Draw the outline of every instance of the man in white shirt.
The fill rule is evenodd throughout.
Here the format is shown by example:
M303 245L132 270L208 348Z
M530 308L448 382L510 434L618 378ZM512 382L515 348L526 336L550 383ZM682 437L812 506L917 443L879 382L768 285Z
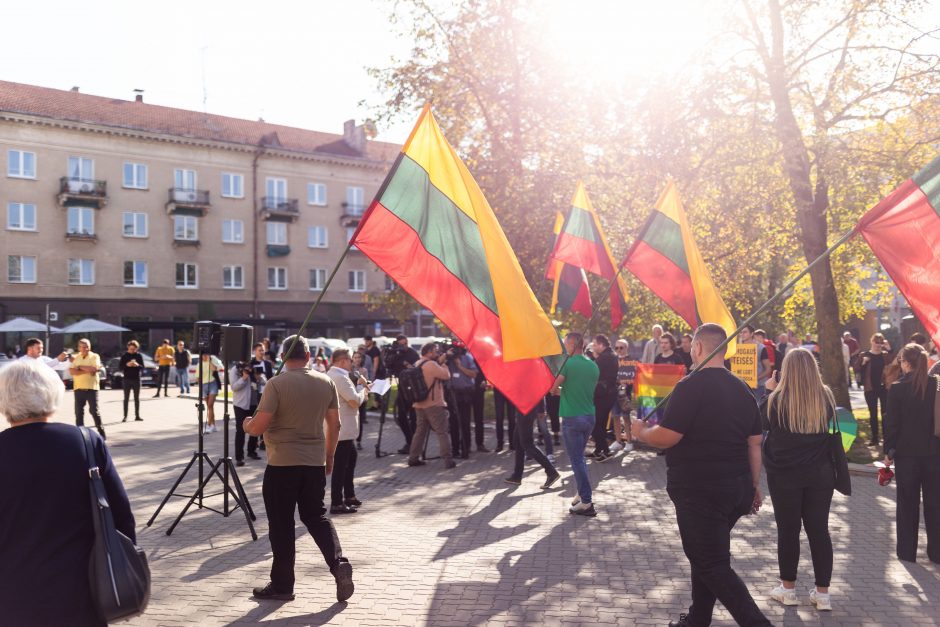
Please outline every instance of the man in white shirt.
M64 370L67 368L68 354L64 352L61 353L55 358L43 355L44 347L43 341L35 337L27 339L26 344L26 354L19 358L21 360L34 360L47 365L51 367L55 370Z
M361 376L355 385L349 376L353 365L350 353L347 349L337 349L331 355L331 366L326 374L334 382L339 403L340 427L331 480L331 514L344 514L357 512L357 508L362 503L355 497L354 480L355 468L358 456L354 441L359 431L359 408L368 396L370 388L366 380Z
M645 344L641 359L641 363L654 363L655 359L661 352L659 341L663 334L663 329L661 325L657 324L652 327L652 339L648 340Z

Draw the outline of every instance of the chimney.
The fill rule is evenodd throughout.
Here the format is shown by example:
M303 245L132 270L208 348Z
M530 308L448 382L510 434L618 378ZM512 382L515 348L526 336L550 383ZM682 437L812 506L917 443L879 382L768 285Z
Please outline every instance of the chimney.
M366 134L363 125L356 125L355 120L347 120L344 124L344 129L343 138L345 143L351 148L360 153L364 153L366 146Z
M74 86L69 90L72 92L77 93L80 91L79 86Z
M134 89L135 97L135 102L142 103L143 103L143 96L144 90L140 89Z

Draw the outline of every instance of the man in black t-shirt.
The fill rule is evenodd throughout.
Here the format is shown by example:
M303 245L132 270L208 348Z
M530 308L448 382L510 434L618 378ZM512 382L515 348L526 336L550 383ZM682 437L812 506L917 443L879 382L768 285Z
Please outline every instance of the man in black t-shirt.
M594 339L595 361L599 370L599 376L594 393L595 415L595 422L592 434L595 444L594 457L595 461L602 462L612 457L607 438L607 428L611 411L617 399L618 382L617 377L619 364L618 359L611 347L608 337L602 334L597 334Z
M388 373L382 358L382 352L370 334L363 337L366 350L365 353L365 358L371 361L372 368L371 369L373 380L384 379L388 379ZM381 395L374 394L373 398L380 411L380 419L383 423L387 414L389 394Z
M632 424L633 438L657 448L666 449L667 491L674 504L683 549L691 565L692 601L689 613L669 625L678 627L710 624L715 600L720 600L739 625L770 625L730 564L730 531L743 514L758 512L762 499L759 484L761 468L761 427L758 406L748 387L723 366L723 354L719 353L694 374L685 377L676 386L666 406L662 420L657 426L649 427L638 421ZM692 342L692 361L697 365L728 337L721 326L708 323L698 328Z
M141 383L140 374L144 364L142 355L138 352L139 344L136 340L131 340L127 345L127 351L122 356L119 363L122 374L123 400L123 422L127 421L128 413L129 397L133 393L134 398L135 420L142 421L140 414L140 395Z

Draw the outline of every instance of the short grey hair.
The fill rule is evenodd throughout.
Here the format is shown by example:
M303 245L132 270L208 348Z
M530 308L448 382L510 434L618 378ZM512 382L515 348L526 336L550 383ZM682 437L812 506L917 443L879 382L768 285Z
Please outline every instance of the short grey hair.
M282 347L282 357L284 361L291 360L303 360L309 355L310 351L308 341L302 336L291 335L283 340ZM287 350L291 350L290 354L287 354ZM294 342L295 336L297 340L295 345ZM293 351L291 349L293 343Z
M28 360L19 360L0 371L0 411L11 424L51 416L64 401L64 385L54 370L38 360Z

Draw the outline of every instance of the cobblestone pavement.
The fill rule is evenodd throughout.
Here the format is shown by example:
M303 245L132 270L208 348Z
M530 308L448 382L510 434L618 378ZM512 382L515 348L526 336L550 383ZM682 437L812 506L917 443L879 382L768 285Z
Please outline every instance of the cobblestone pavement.
M370 418L357 471L357 496L365 503L358 514L335 517L338 534L355 571L356 592L348 604L336 603L334 583L313 541L298 522L296 601L288 603L259 602L250 598L251 587L267 583L271 557L261 493L262 461L238 469L257 516L258 541L252 542L241 511L227 518L205 509L188 513L170 537L164 533L186 501L173 498L151 528L144 526L190 457L196 441L194 400L173 397L154 399L144 390L143 422L120 423L120 392L102 391L101 404L113 456L129 492L139 528L139 542L148 552L153 573L153 595L147 612L126 625L318 624L383 625L582 624L664 625L689 603L689 569L680 546L671 503L665 494L664 459L639 451L590 466L599 516L591 520L567 514L567 504L575 489L564 454L558 456L565 481L560 489L541 492L542 471L531 464L520 488L504 484L512 462L509 454L477 453L449 472L438 459L424 467L408 468L402 454L376 459L372 453L379 419ZM918 564L903 564L894 559L894 486L881 488L873 477L855 477L853 497L835 496L831 526L835 549L834 612L819 614L808 604L807 591L813 579L805 537L799 574L802 605L784 608L767 597L776 577L776 532L769 497L759 515L742 519L733 535L733 564L769 618L777 625L934 625L940 623L940 567L927 562L923 536ZM401 434L389 420L383 447L393 452L403 444ZM206 450L213 460L221 455L222 433L206 436ZM733 625L728 613L718 608L715 625ZM179 490L191 492L196 485L192 474ZM495 444L494 430L487 430L487 446ZM205 502L220 508L221 496ZM58 419L71 421L70 410Z

